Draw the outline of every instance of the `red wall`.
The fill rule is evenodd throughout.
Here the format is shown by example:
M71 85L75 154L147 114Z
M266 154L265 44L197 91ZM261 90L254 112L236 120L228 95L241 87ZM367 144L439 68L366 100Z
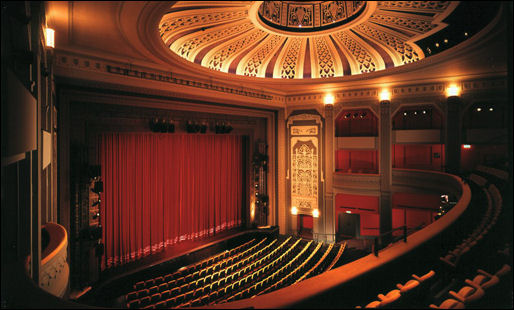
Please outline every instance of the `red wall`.
M302 227L305 229L313 229L313 217L311 216L305 215L301 215L299 216L298 217L298 228Z
M440 171L444 170L444 144L394 144L392 150L393 164L393 168L417 169L432 170L436 170ZM439 156L437 159L436 152Z
M392 223L394 228L406 225L409 228L413 228L423 224L427 225L433 222L433 219L439 208L440 195L434 194L402 193L393 193L392 198ZM345 194L336 194L336 219L339 213L349 211L353 214L360 214L360 232L361 236L379 236L379 196L372 196ZM394 235L401 235L403 231L398 231Z
M347 170L351 169L351 173L378 173L378 152L375 150L337 150L335 156L336 164L335 162L336 171L345 172L350 172Z
M379 202L379 197L375 196L354 195L348 194L336 194L336 217L338 220L338 213L349 211L355 214L360 214L360 234L363 236L375 236L379 235L379 216L378 212Z
M378 120L376 116L368 109L360 109L356 110L345 110L341 112L336 120L336 137L361 136L378 136ZM361 117L362 114L365 113L365 117ZM349 114L351 115L345 118ZM355 113L357 116L355 117Z
M471 145L471 149L467 149L461 146L461 166L463 171L470 171L474 169L477 165L487 163L488 160L492 160L506 158L507 154L507 149L506 145Z
M393 118L393 130L402 129L438 129L442 128L442 116L440 112L436 109L430 106L420 107L414 107L404 107L399 110ZM408 115L404 115L405 112ZM425 111L425 114L422 112Z
M413 228L422 225L427 225L433 222L433 218L439 209L440 203L440 195L434 194L404 193L393 193L392 197L393 217L393 228L396 228L405 225L409 228ZM401 234L400 230L395 235Z

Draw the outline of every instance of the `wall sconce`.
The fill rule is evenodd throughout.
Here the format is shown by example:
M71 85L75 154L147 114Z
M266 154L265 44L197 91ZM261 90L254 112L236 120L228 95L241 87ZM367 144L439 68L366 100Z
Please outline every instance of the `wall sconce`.
M51 28L46 28L45 32L46 46L49 47L54 48L55 46L55 30Z
M462 147L465 149L471 149L471 145L467 144L464 144Z
M391 99L391 94L387 89L383 89L379 95L379 99L381 102L384 101L390 101Z
M324 100L324 104L327 105L333 105L335 101L335 97L331 94L327 94L326 96L325 94Z
M291 214L293 215L297 215L298 213L298 209L297 208L293 206L291 209Z
M314 209L312 213L312 215L314 218L318 218L320 214L318 209Z
M453 84L452 84L446 89L446 93L447 97L458 96L460 95L460 89L457 85Z

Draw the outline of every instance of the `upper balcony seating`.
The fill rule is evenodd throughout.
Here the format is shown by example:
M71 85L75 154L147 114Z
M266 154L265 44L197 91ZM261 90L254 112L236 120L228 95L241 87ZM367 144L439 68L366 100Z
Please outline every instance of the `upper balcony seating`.
M406 307L408 308L419 299L416 298L426 293L428 287L432 282L435 277L435 271L431 270L420 277L412 273L412 279L408 280L405 284L396 284L397 289L393 289L386 294L377 294L378 299L366 305L365 308L394 308L399 307L401 308ZM360 306L355 307L360 309Z
M468 286L464 286L457 292L452 290L448 293L454 298L465 304L469 304L474 302L478 300L483 297L485 293L482 287L473 282L466 278L465 282Z
M500 278L505 275L511 271L511 269L510 265L504 264L501 269L498 270L495 274L491 274L481 269L478 269L477 272L478 274L472 279L474 280L468 280L480 286L485 290L486 290L496 285L500 282Z
M435 309L465 309L465 304L457 300L449 298L445 300L438 306L435 305L431 303L429 307Z

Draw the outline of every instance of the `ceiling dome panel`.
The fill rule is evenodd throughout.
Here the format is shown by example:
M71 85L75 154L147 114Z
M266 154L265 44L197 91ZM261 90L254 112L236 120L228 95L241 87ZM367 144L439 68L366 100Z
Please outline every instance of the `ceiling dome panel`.
M443 29L447 25L441 21L456 8L459 2L437 1L424 2L414 1L383 1L375 2L353 1L262 1L244 2L222 1L179 1L174 3L160 21L159 28L162 40L171 51L189 61L214 70L244 76L281 79L326 78L362 74L399 66L418 61L426 57L422 49L414 43Z

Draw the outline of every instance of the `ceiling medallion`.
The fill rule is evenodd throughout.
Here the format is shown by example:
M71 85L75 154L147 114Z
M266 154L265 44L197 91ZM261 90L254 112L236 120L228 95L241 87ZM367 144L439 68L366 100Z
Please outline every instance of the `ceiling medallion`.
M164 44L174 53L191 62L213 70L249 77L286 79L327 78L369 73L414 62L424 58L424 53L414 42L433 34L447 26L441 21L456 8L459 2L437 1L424 2L414 1L382 1L376 2L354 1L311 1L307 2L291 1L176 1L159 22L159 31Z

